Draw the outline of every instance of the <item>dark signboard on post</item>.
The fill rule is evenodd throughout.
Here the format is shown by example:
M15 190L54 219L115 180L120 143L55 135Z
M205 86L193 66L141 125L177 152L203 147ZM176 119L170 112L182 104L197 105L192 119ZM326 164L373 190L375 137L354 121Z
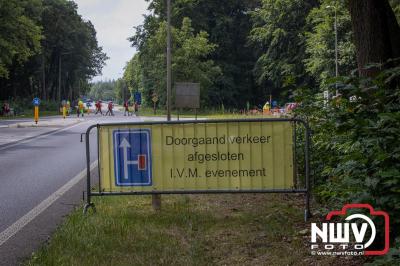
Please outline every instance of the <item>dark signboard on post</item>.
M175 107L178 108L192 108L196 109L200 108L200 84L198 83L175 83Z
M134 100L137 104L141 105L142 103L142 96L140 92L135 92L134 96Z

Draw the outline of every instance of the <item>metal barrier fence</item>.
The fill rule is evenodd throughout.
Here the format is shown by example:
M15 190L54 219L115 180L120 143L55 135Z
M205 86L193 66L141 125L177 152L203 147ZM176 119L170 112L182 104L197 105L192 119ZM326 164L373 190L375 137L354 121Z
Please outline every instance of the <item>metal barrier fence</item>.
M310 130L307 123L299 119L281 119L252 119L155 122L97 124L89 127L86 132L87 186L87 202L84 208L84 212L95 205L90 201L92 196L128 195L173 194L255 193L301 193L305 195L305 221L310 217L310 172L309 165L310 151L309 144ZM93 128L97 128L98 170L97 191L92 191L90 165L90 150L89 135ZM296 128L298 123L304 127L304 151L303 155L304 185L300 187L298 180Z

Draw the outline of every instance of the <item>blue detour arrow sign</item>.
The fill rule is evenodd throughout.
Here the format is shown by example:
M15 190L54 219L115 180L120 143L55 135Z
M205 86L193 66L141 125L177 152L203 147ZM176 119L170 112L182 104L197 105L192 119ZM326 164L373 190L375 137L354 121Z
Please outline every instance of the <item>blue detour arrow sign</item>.
M39 106L41 102L39 98L34 98L32 103L33 103L34 106Z
M114 158L114 167L117 186L148 186L152 185L151 153L151 148L150 129L141 129L135 130L123 131L117 130L113 132Z

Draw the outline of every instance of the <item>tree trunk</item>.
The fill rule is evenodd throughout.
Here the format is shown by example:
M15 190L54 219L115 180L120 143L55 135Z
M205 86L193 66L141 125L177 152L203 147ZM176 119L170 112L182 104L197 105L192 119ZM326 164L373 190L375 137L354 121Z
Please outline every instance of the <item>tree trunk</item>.
M378 70L377 68L366 70L365 66L371 63L385 63L388 59L400 57L400 28L392 9L388 1L389 0L349 0L349 8L351 16L355 43L357 50L357 59L359 72L361 76L373 76Z

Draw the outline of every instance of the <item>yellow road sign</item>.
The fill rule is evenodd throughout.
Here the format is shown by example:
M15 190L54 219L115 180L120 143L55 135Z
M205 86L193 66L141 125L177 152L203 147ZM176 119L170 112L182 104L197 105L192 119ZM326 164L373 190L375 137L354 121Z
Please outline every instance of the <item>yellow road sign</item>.
M237 122L215 123L211 122L180 124L118 125L100 125L99 130L100 183L102 192L165 192L172 191L259 190L271 190L290 189L294 188L293 161L293 130L291 121L274 122L266 121Z

